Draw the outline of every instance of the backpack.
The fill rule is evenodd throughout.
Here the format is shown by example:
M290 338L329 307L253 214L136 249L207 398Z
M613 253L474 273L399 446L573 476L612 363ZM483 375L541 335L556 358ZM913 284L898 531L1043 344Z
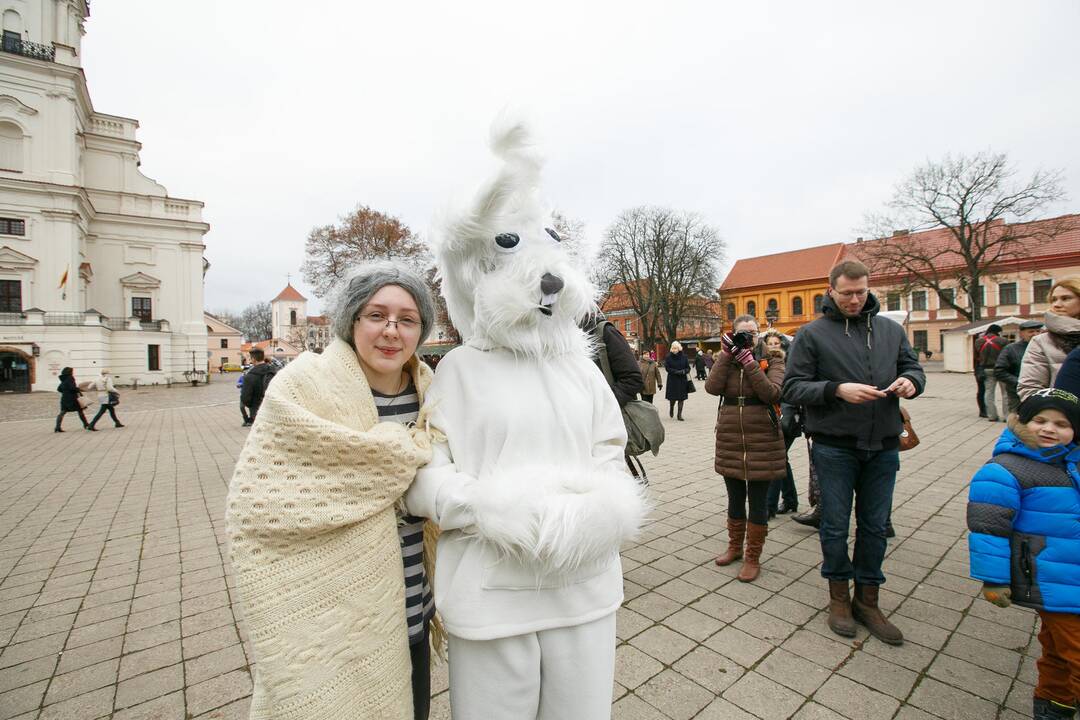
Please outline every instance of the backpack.
M665 438L665 433L657 408L651 403L635 399L629 401L621 410L627 434L626 454L635 457L649 451L658 456L659 449ZM614 380L610 366L606 345L603 340L603 330L610 322L605 321L597 325L594 331L598 341L598 353L602 371L610 387L614 387Z

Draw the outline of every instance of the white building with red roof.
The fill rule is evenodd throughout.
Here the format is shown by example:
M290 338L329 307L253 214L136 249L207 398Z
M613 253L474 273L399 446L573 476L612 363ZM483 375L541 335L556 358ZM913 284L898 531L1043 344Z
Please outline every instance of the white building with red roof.
M271 302L272 324L274 338L279 338L300 349L320 352L330 343L332 336L328 317L321 315L307 316L307 299L289 283Z

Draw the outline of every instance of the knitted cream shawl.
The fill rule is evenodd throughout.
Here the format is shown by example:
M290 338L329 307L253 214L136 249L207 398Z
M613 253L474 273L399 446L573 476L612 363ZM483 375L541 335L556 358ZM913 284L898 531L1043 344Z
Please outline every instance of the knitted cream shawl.
M394 422L379 422L372 394L351 346L336 339L323 354L305 353L277 374L270 386L237 463L228 494L226 517L238 592L255 658L251 720L411 719L413 715L402 562L394 506L431 454L426 435ZM430 384L431 371L413 358L409 365L420 396Z

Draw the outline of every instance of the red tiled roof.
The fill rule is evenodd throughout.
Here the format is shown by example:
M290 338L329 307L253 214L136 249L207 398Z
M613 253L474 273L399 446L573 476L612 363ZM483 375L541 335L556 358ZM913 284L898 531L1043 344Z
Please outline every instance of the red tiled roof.
M330 322L328 317L324 315L318 315L316 316L307 316L307 320L308 324L317 325L329 325Z
M272 301L273 303L280 300L287 301L306 301L307 299L303 296L289 283Z
M737 260L720 287L721 292L774 284L819 280L827 278L831 269L839 260L844 249L844 243L834 243L825 245Z
M1008 224L1003 221L995 221L991 226L991 231L997 233L1009 232L1018 237L1018 251L1009 255L996 269L1005 270L1021 264L1037 263L1041 260L1062 256L1080 256L1080 215L1074 214L1023 223ZM867 260L876 245L891 242L915 243L920 248L919 255L933 258L933 265L938 271L960 269L964 264L954 236L947 228L937 228L910 234L846 244L844 258Z

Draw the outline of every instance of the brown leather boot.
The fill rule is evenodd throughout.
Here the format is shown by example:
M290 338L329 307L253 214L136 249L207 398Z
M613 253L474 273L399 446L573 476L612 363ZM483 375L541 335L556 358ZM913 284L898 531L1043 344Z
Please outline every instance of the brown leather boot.
M855 583L855 594L852 604L852 613L854 620L864 625L873 636L890 645L903 645L903 636L901 631L887 620L879 609L878 602L879 590L878 586L864 585Z
M743 547L746 531L747 524L746 520L736 520L729 517L727 521L727 525L729 536L729 545L726 552L718 556L715 560L716 565L721 566L725 566L729 565L743 557Z
M856 633L856 627L852 612L852 606L849 591L848 581L829 580L830 603L827 624L834 633L846 637L854 637Z
M760 572L760 558L768 530L768 526L748 522L745 553L743 563L737 578L740 582L751 582L757 578Z

